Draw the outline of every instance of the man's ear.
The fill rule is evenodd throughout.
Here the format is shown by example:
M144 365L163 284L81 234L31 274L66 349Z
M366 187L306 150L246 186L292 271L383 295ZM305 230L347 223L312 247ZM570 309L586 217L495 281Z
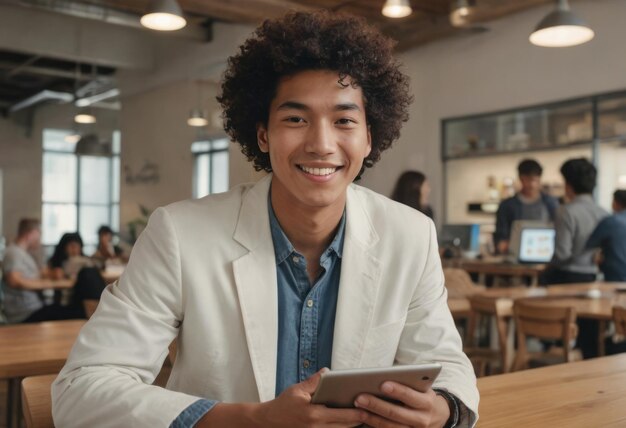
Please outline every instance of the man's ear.
M371 152L372 145L371 144L371 128L368 124L367 129L367 145L366 152L364 158L367 158Z
M256 127L257 135L257 142L262 153L269 153L269 147L267 131L266 126L261 123L257 123Z

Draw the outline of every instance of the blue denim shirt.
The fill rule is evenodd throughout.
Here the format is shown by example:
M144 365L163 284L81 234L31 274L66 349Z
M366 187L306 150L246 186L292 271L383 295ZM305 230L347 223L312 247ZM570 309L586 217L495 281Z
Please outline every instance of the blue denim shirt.
M341 261L346 221L344 212L333 241L320 258L321 271L312 286L308 277L305 258L297 252L283 231L275 215L270 201L268 201L271 234L274 246L276 262L278 294L278 340L276 376L276 395L280 394L284 389L309 377L323 367L330 368L332 352L334 325L341 268ZM214 400L201 399L188 406L172 423L169 428L185 428L192 427L218 402Z

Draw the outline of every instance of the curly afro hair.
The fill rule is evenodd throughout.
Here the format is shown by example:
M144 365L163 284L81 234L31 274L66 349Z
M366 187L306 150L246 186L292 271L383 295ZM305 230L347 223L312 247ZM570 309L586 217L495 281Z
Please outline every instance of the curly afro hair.
M222 84L222 93L217 98L223 108L224 128L232 140L241 143L242 151L253 164L256 170L272 171L269 155L260 151L258 146L256 128L259 123L267 125L271 101L275 96L280 78L308 70L328 70L337 71L341 85L348 76L353 85L362 88L366 110L366 116L372 139L372 148L359 173L359 178L366 167L372 167L399 136L402 123L408 121L408 106L413 101L409 93L409 78L399 71L399 64L392 55L394 42L358 17L334 14L326 11L317 11L312 13L292 12L279 19L265 21L243 45L235 56L229 58Z

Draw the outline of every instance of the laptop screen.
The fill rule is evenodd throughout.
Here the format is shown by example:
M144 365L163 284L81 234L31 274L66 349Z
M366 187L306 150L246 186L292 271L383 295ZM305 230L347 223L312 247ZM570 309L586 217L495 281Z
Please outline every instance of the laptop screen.
M525 228L521 230L519 253L518 258L520 263L546 263L550 261L553 255L555 247L555 230L552 228Z

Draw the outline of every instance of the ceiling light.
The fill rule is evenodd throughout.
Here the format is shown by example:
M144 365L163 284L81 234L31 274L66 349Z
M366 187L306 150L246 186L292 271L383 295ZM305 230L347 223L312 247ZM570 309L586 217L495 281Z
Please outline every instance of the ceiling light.
M586 25L584 21L571 12L567 0L558 0L557 8L540 21L535 30L529 37L530 42L535 45L545 47L565 47L574 46L588 42L594 37L594 31Z
M202 127L207 125L208 121L205 114L203 110L199 109L193 109L191 112L190 116L187 121L187 125L194 127Z
M412 11L409 0L386 0L382 10L382 14L387 17L392 18L401 18L411 15Z
M472 11L476 4L476 0L454 0L452 3L451 9L449 17L451 24L456 27L461 27L466 25L469 23L468 19Z
M176 0L151 0L147 13L142 16L140 21L143 26L158 31L174 31L185 27L186 21L183 16L182 11Z
M96 123L96 118L93 114L84 112L75 115L74 120L76 123L85 124L91 124Z
M79 155L90 156L112 156L112 151L111 144L108 142L101 142L96 134L89 134L82 137L77 143L75 147L75 154Z

